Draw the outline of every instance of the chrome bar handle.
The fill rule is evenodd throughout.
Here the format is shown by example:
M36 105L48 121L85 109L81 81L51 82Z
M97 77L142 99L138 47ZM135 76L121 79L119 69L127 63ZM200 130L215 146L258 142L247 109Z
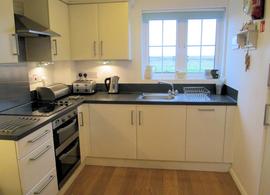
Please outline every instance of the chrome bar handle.
M142 124L142 111L139 111L139 126L143 125Z
M55 50L54 55L57 56L58 55L58 51L57 40L55 39L53 39L54 45L55 46Z
M42 156L53 147L51 145L47 145L49 146L45 146L47 147L35 156L31 158L30 157L30 161L34 161L38 159Z
M36 194L41 194L43 190L44 191L48 185L52 182L55 177L54 175L51 175L41 188L35 192L33 193Z
M198 109L198 111L203 112L214 112L216 110L214 109Z
M13 55L15 55L20 56L19 43L19 39L17 34L12 34L13 38L14 36L16 48L16 52L13 53Z
M80 118L79 116L80 120L80 126L83 127L84 125L83 112L79 112Z
M94 41L93 44L94 57L96 57L97 54L96 49L96 41Z
M103 41L101 41L100 44L100 55L103 56Z
M45 132L39 135L33 139L28 141L28 143L34 143L42 138L47 135L50 131L51 130L46 130Z
M131 124L133 127L134 123L134 111L132 109L131 114Z

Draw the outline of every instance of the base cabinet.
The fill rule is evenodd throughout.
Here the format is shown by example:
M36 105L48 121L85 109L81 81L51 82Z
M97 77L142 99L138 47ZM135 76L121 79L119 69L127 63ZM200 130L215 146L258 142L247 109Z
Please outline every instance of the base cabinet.
M186 120L186 106L138 106L137 109L138 116L137 131L137 159L154 160L181 161L185 161L185 144L186 126L185 128Z
M232 163L232 158L233 140L232 126L233 112L234 108L225 106L190 106L168 105L133 105L102 104L98 105L90 105L89 110L90 116L89 127L90 131L88 148L90 157L101 158L109 158L132 159L143 160L166 161L204 163Z
M54 195L58 194L58 186L55 163L55 154L54 149L52 128L52 124L48 124L29 135L18 141L0 140L0 155L4 157L0 162L0 195L26 195L34 194L49 195Z
M136 159L136 134L135 113L136 107L131 105L90 105L90 156L95 157L119 158L128 159Z
M226 106L189 106L187 109L187 134L186 143L187 141L186 148L186 160L196 162L223 162L224 148L225 125L226 113Z

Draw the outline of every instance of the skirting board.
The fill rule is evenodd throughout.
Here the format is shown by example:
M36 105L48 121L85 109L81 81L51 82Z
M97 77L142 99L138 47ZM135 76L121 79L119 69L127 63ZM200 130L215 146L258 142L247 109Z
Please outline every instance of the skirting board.
M242 195L248 195L248 194L244 188L238 177L233 169L231 168L229 172L235 183L241 194Z
M138 160L109 159L105 158L94 158L88 157L85 162L86 165L107 166L118 167L145 168L160 169L186 170L203 171L225 172L229 172L229 171L231 167L231 163L205 163L183 162L174 162L160 161Z

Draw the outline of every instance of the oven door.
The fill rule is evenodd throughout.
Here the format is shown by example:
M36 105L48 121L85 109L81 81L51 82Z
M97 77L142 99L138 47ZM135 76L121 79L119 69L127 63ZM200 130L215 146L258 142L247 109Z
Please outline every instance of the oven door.
M57 148L78 131L78 122L77 117L75 117L70 119L60 126L58 128L54 129L54 142L55 148Z
M56 157L57 174L58 178L59 188L61 188L65 182L71 175L80 163L80 149L79 138L77 138L69 145L59 154Z

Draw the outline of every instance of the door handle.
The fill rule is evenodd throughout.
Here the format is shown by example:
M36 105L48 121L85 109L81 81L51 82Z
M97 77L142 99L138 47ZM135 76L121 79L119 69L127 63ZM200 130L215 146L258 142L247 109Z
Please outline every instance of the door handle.
M28 143L34 143L42 138L47 135L50 131L49 130L45 130L47 131L43 131L45 132L39 135L33 139L28 141Z
M139 111L138 115L139 113L139 126L143 125L142 124L142 111Z
M47 147L35 156L30 158L30 161L34 161L38 159L42 156L53 147L51 145L47 145L49 146L45 146Z
M35 191L34 194L41 194L43 190L44 191L48 185L52 182L55 177L54 175L51 175L48 179L39 190Z
M134 111L132 109L131 114L131 124L133 127L134 123Z
M100 44L100 55L103 56L103 41L101 41Z
M83 127L84 125L83 112L79 112L80 118L80 126Z
M13 56L14 55L20 56L19 43L19 39L17 34L12 34L12 36L13 36L15 40L16 52L13 52Z
M96 41L94 41L93 44L94 57L96 57L96 53L97 55L96 50Z
M54 55L57 56L58 55L58 51L57 40L55 39L53 39L54 45L55 46L55 50Z
M216 110L214 109L198 109L198 111L203 112L214 112Z

